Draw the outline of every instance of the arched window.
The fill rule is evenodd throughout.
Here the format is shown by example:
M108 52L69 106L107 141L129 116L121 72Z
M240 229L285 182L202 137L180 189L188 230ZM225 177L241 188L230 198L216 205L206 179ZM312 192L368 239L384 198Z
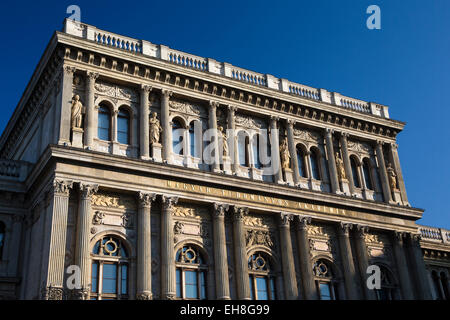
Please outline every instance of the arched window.
M350 157L351 167L353 179L354 186L358 188L360 188L361 187L359 178L358 169L358 165L357 161L354 157Z
M4 223L0 221L0 261L3 260L3 253L5 237L5 225Z
M175 119L171 122L173 123L172 128L172 135L173 151L174 153L179 155L183 155L183 133L184 131L182 126L179 120Z
M195 122L191 122L190 126L189 127L189 137L190 151L190 155L193 157L198 157L198 150L196 137L195 132Z
M259 134L255 134L252 139L252 146L253 160L253 164L255 168L260 169L262 168L262 166L260 154L260 143L261 143Z
M124 144L129 144L130 136L130 115L128 111L123 108L120 108L119 110L117 122L118 127L117 130L117 134L118 142Z
M251 295L252 300L276 300L275 279L269 258L265 253L261 252L256 252L250 256L248 261L249 275L249 280Z
M363 170L365 185L367 189L373 190L373 185L370 171L371 165L370 167L369 159L365 158L363 161Z
M297 149L297 158L299 174L302 177L306 177L305 163L304 158L305 160L305 154L302 148L298 146Z
M110 130L111 126L111 117L110 108L103 103L100 103L99 107L98 116L98 138L101 140L110 141L111 139L111 134Z
M129 274L129 267L128 254L121 240L112 236L104 236L95 243L92 253L91 287L91 291L90 295L92 300L105 300L128 299L128 294L129 286L128 282Z
M207 269L206 263L202 255L196 246L187 245L177 251L176 256L176 297L182 299L207 299L207 294L206 289L207 285L206 281Z
M396 288L396 286L393 280L393 278L390 272L387 268L383 266L379 266L380 268L381 284L381 288L379 289L375 289L377 300L394 300L394 296Z
M238 136L238 148L239 164L242 166L249 166L249 159L247 149L248 140L248 136L245 131L239 131Z
M337 289L337 282L335 278L335 275L333 271L331 263L323 259L321 259L316 261L313 267L313 271L320 300L338 300Z
M321 180L320 174L319 163L320 163L319 154L317 150L318 149L313 148L312 150L311 148L310 158L311 166L311 170L312 178L316 180Z

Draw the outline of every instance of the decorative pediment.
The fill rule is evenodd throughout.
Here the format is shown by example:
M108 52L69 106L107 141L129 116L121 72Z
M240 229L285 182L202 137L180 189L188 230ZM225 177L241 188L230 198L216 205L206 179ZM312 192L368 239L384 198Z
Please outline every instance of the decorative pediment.
M269 248L273 248L274 246L273 236L271 232L270 231L252 230L247 230L246 237L245 236L246 242L246 246L249 247L255 245L260 245L265 246Z
M109 97L118 99L127 100L134 102L138 102L139 101L138 96L135 91L129 88L124 87L104 82L95 82L95 89L98 95L108 96Z
M271 226L272 222L270 218L266 217L259 216L245 215L243 219L243 223L245 226L252 227L259 227L268 228Z
M203 109L200 105L185 101L178 100L174 99L169 102L169 105L172 110L175 110L181 113L197 116L203 116L205 115Z
M360 154L371 154L372 152L372 148L369 144L362 142L348 140L348 149L351 151L353 151Z
M247 128L254 129L259 129L264 128L266 127L264 122L260 119L249 116L241 115L242 114L237 114L235 118L235 121L236 125Z
M323 138L320 134L316 132L303 129L294 129L294 137L301 140L306 141L318 143L322 140L323 140Z

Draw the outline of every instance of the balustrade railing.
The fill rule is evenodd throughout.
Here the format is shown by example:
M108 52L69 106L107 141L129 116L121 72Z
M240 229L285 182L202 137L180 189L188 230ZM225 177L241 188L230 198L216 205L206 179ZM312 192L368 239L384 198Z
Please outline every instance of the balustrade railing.
M425 226L419 226L419 230L422 238L422 240L427 241L440 242L445 243L449 243L450 241L450 231L445 229Z

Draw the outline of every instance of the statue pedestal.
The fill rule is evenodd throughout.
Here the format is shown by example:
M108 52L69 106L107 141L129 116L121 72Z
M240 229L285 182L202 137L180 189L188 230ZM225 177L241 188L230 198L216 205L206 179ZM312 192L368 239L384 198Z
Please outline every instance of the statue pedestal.
M162 145L158 143L153 143L152 146L152 157L153 161L158 162L162 162Z
M226 156L223 156L222 160L223 162L223 172L230 175L232 174L231 165L231 161L230 157Z
M83 148L83 134L84 130L81 128L73 128L72 131L72 144L71 142L72 147L81 148Z
M351 194L349 187L349 183L347 179L341 179L341 190L343 194L350 196Z
M400 192L398 189L394 189L392 193L393 201L394 202L397 204L402 204L402 200Z
M291 169L287 168L288 169L283 169L284 173L284 175L285 183L289 185L294 185L293 176L293 171Z

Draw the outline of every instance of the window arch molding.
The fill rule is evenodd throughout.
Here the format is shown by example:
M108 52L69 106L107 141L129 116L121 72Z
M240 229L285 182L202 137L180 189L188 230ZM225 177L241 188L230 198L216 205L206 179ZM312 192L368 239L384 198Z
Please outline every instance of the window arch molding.
M249 131L243 128L236 128L235 133L237 141L237 151L238 155L239 163L240 166L249 167L251 162L250 147L251 135Z
M363 177L361 172L362 164L360 157L356 154L350 152L349 157L350 165L352 173L354 186L357 188L362 188L364 182L363 181Z
M267 294L269 300L281 299L284 297L283 288L283 278L281 266L277 261L281 261L281 260L276 253L264 246L258 245L250 247L247 251L247 260L249 265L248 274L249 272L249 280L251 295L251 299L262 299L258 296L258 292L263 294L263 298ZM268 264L270 270L266 271L262 270L260 271L250 268L251 264L257 264L260 256L265 260L265 264Z
M174 249L176 280L176 293L177 299L201 299L211 299L215 297L214 288L215 284L214 271L214 266L211 257L201 242L193 239L187 239L178 243L177 243ZM192 263L188 261L179 261L183 252L185 249L184 253L190 254L194 259ZM199 258L201 259L201 261L195 260Z
M104 141L113 141L114 134L113 121L115 109L115 104L110 100L106 98L102 97L96 105L97 113L97 138ZM107 112L103 112L104 109Z
M309 158L311 171L310 173L310 177L316 180L321 180L323 181L325 177L325 173L322 167L322 162L323 154L319 147L315 145L314 145L309 148L309 154L308 152Z
M117 126L116 131L117 129L117 134L119 134L119 126L120 126L119 122L120 112L121 110L125 111L128 115L128 145L133 145L134 138L133 129L135 113L134 109L132 108L130 104L122 103L121 103L117 109L117 118L118 116L117 122ZM119 140L119 136L118 138L118 142Z
M302 172L299 172L300 176L304 178L307 178L311 175L308 171L309 164L308 166L309 157L310 153L307 148L306 145L301 142L296 142L295 149L296 147L296 153L298 158L301 157L302 159L302 163L298 162L299 169Z
M188 144L187 137L189 129L187 119L182 116L183 115L175 114L169 118L172 132L172 150L175 155L184 156L189 154L189 150L187 150ZM181 134L175 135L175 130L182 130Z
M376 180L374 176L374 165L373 160L366 156L362 158L361 164L362 172L364 179L363 178L365 188L371 190L375 191L376 189Z
M335 261L328 256L324 255L317 255L312 261L312 268L314 280L316 285L317 295L319 299L326 300L337 300L341 299L346 296L343 290L342 272ZM324 264L326 266L325 270L321 269L321 264Z
M127 251L130 258L131 259L135 259L136 255L135 247L131 245L127 239L127 236L123 233L119 231L113 230L104 230L104 231L97 233L91 240L89 249L91 253L93 249L98 240L99 240L104 237L109 235L120 239L123 243Z
M203 139L204 127L204 123L201 119L189 117L188 120L188 133L189 137L188 141L189 147L189 155L196 158L202 158L203 148Z

